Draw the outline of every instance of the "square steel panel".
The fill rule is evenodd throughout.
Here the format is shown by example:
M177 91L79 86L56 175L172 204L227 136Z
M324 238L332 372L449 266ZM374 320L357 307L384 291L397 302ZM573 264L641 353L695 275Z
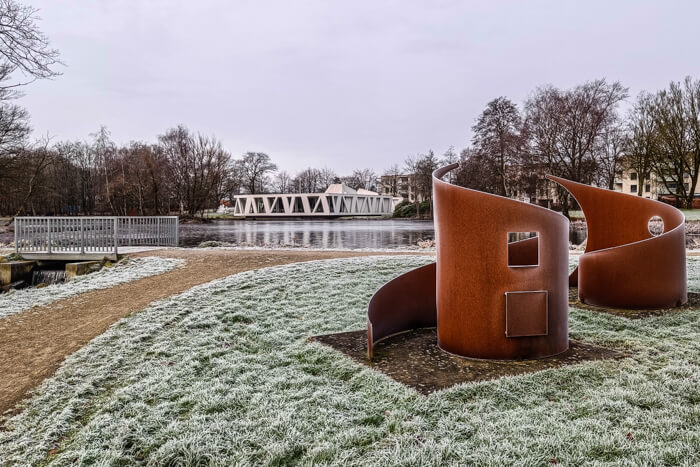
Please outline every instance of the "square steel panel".
M539 336L548 334L548 291L516 291L514 292L506 292L506 337L516 337Z

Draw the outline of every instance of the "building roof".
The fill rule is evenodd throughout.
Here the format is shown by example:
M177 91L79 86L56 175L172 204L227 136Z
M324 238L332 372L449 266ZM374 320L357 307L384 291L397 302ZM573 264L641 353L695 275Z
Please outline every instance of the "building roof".
M361 188L357 190L357 194L364 195L380 195L377 192Z
M357 194L358 192L352 188L342 183L338 184L333 184L329 185L325 192L331 194Z

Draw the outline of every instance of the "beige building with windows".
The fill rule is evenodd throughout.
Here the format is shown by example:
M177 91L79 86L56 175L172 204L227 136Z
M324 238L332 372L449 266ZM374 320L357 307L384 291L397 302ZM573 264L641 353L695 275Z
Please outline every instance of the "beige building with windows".
M616 178L614 190L620 192L630 194L637 195L640 187L640 181L636 171L630 169L622 171ZM642 192L642 196L649 199L657 199L658 189L658 185L655 177L653 176L643 182Z
M398 175L387 175L381 176L381 194L399 197L410 202L416 202L416 194L414 190L415 184L413 174L400 174ZM423 201L421 198L417 201Z
M675 193L676 185L675 181L664 184L662 179L658 178L653 172L648 179L643 182L642 187L642 197L650 199L658 200L663 196ZM620 172L615 181L615 191L635 195L637 195L640 187L640 182L638 174L634 169L627 169ZM689 190L691 180L689 174L684 174L684 186L685 190ZM700 195L700 182L695 188L695 196Z

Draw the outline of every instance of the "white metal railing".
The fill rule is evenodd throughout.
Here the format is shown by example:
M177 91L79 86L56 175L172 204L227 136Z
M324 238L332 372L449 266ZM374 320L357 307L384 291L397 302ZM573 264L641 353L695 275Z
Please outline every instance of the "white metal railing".
M178 224L178 216L121 217L112 216L108 217L15 217L15 250L17 254L34 253L59 254L63 253L82 254L111 253L117 256L119 247L140 246L178 246L179 241Z

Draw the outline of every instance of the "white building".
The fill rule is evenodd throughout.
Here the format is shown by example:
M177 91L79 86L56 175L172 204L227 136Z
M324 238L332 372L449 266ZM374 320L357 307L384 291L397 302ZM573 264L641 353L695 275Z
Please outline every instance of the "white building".
M397 200L391 196L381 195L375 192L363 189L355 190L343 184L332 184L324 193L304 194L291 193L287 194L268 194L238 195L228 202L229 206L221 205L219 211L243 217L334 217L359 216L391 216Z

